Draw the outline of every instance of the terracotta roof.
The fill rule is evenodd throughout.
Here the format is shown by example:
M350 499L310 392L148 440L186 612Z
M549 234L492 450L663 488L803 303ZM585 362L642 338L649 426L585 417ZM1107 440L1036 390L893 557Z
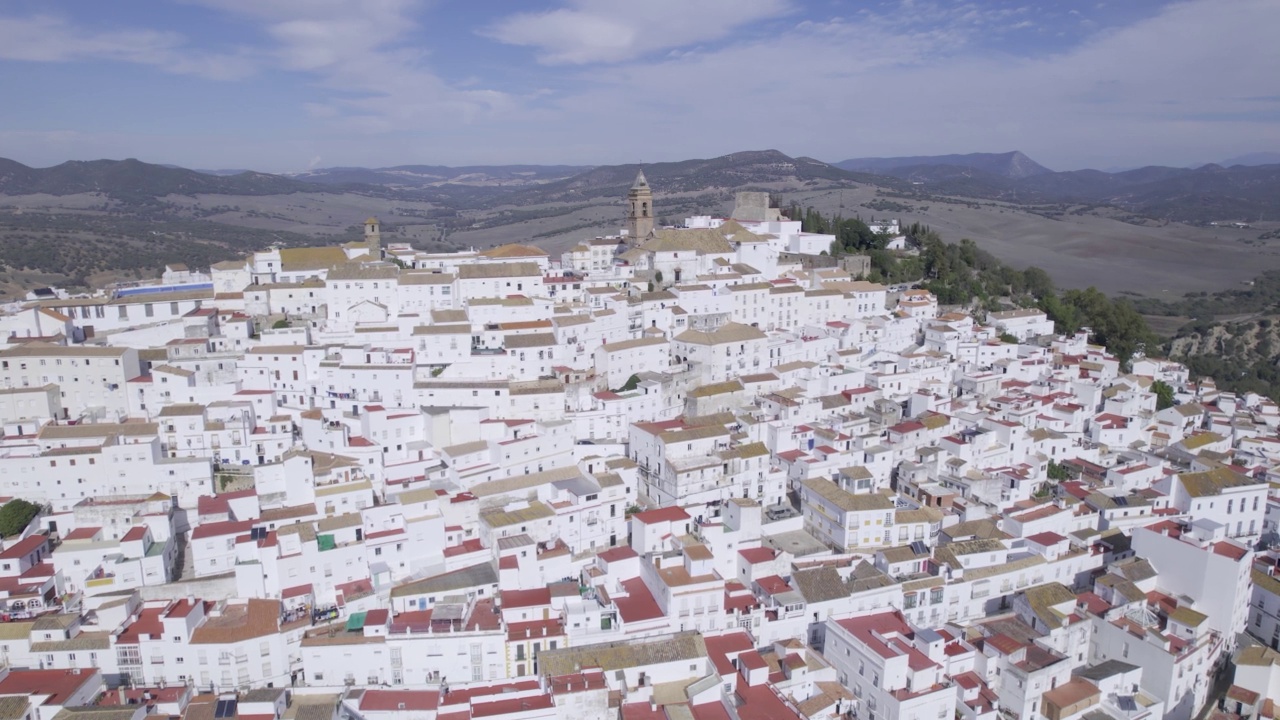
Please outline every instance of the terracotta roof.
M238 642L273 635L279 632L280 601L272 599L249 599L243 602L227 602L222 608L220 615L212 615L210 609L206 609L207 616L204 622L192 632L190 644L221 644Z

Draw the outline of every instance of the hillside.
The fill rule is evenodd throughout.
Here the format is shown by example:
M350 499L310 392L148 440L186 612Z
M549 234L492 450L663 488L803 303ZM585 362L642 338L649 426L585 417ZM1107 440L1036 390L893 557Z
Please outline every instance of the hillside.
M302 173L287 174L291 178L306 182L330 185L346 185L356 183L384 186L401 189L421 189L449 185L520 187L544 183L573 176L592 168L588 166L554 165L549 166L533 165L472 166L457 167L422 165L403 165L383 168L337 167L318 169Z
M1153 166L1112 173L1095 170L1037 173L1020 176L1011 175L1011 170L989 165L987 169L960 164L891 164L875 171L882 176L908 181L911 187L904 197L924 198L944 196L990 200L1026 205L1079 205L1112 207L1138 216L1163 221L1201 223L1236 220L1249 221L1280 215L1280 165L1231 166L1207 165L1195 169Z
M1214 377L1220 389L1237 393L1254 392L1280 399L1280 359L1276 358L1280 346L1280 315L1266 315L1241 320L1222 322L1187 330L1169 343L1169 356L1185 363L1196 377Z
M834 163L835 167L855 172L879 174L910 179L914 174L930 175L933 171L929 168L963 168L1001 177L1016 179L1031 177L1053 172L1019 151L1002 153L984 153L878 158L857 158Z
M811 158L792 158L776 150L735 153L715 158L648 164L643 165L644 172L656 193L674 194L755 188L760 189L836 184L866 183L875 180L871 176L850 172ZM599 198L615 199L624 196L641 166L629 164L597 167L569 178L512 194L503 201L518 205L554 202L578 202ZM890 179L880 179L878 183L897 188L905 185Z
M637 165L599 166L576 172L577 166L400 166L374 169L350 168L319 170L305 179L246 172L223 176L131 161L72 162L44 170L0 160L0 292L12 292L37 284L93 285L123 275L156 273L164 262L186 262L194 267L273 243L330 242L358 237L358 222L372 214L383 219L385 238L434 251L532 241L555 255L580 240L616 231L622 224L622 201L637 172ZM668 224L698 214L724 215L732 210L734 192L749 189L771 192L785 205L796 202L836 216L895 217L933 227L950 237L969 238L1015 267L1047 267L1064 287L1088 287L1159 297L1190 290L1217 291L1280 265L1280 223L1268 221L1253 229L1154 220L1131 207L1147 208L1155 218L1171 218L1162 205L1191 209L1214 220L1241 216L1266 201L1277 166L1185 169L1153 167L1112 174L1098 171L1046 172L1018 179L957 165L903 166L894 172L930 167L932 180L919 185L899 177L849 171L816 160L767 150L643 166L655 192L657 218ZM1005 153L1005 173L1017 153Z
M21 195L44 194L63 196L85 193L99 193L120 202L137 202L173 195L215 194L248 196L327 192L331 191L320 186L264 173L248 172L226 176L210 175L191 170L141 162L135 159L116 160L71 161L47 168L32 168L12 160L0 158L0 195Z

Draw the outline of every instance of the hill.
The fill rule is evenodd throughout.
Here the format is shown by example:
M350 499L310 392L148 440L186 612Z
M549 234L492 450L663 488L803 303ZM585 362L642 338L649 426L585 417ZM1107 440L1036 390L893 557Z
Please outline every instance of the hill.
M290 178L247 171L224 176L132 161L73 162L42 170L0 159L0 292L17 291L35 284L96 285L126 275L155 273L164 262L185 262L194 267L273 243L334 242L358 237L360 219L374 214L383 220L384 238L433 251L533 241L555 254L586 238L616 231L623 221L621 203L639 168L634 164L592 167L512 165L462 167L411 165L380 168L330 168ZM937 228L951 237L969 237L1016 267L1048 267L1063 285L1150 294L1175 290L1217 290L1280 264L1280 211L1257 225L1256 207L1279 203L1277 166L1187 169L1154 167L1111 173L1089 170L1007 177L1018 153L1005 153L991 171L957 165L904 165L876 174L846 170L814 159L763 150L643 166L656 195L659 221L675 224L692 215L730 213L736 190L770 191L784 205L815 206L828 215L896 218ZM1213 226L1199 220L1247 220L1258 227ZM926 181L903 179L923 168L929 168Z
M46 194L60 196L88 193L100 193L118 201L133 202L173 195L219 194L247 196L326 192L325 188L265 173L248 172L227 176L210 175L191 170L141 162L135 159L119 160L71 161L47 168L32 168L12 160L0 158L0 195Z
M443 185L498 186L517 187L548 182L569 177L591 169L589 166L555 165L533 165L471 166L456 167L423 165L403 165L383 168L338 167L317 169L301 173L287 174L291 178L307 182L329 185L342 185L358 183L401 189L424 189Z
M834 163L835 167L855 172L879 174L911 179L913 175L931 175L934 171L929 168L963 168L1001 177L1017 179L1031 177L1053 172L1019 151L1002 153L984 153L878 158L857 158ZM935 172L948 172L946 169Z
M829 184L871 182L872 176L847 171L811 158L792 158L776 150L740 152L714 158L647 164L643 165L644 173L656 192L671 195L755 188L762 190ZM512 194L502 201L519 205L553 202L578 202L600 198L615 199L624 196L642 166L634 164L597 167L568 178ZM906 185L883 177L878 183L902 188Z
M1153 166L1118 172L1087 170L1037 173L1014 178L1007 169L1002 172L954 164L895 165L876 171L880 176L909 181L910 187L907 197L923 198L942 196L991 200L1026 205L1067 205L1110 206L1130 214L1155 220L1201 224L1226 220L1256 221L1260 217L1280 216L1280 164L1224 167L1213 163L1195 169Z
M1237 165L1244 165L1248 166L1259 165L1280 164L1280 153L1276 152L1256 152L1229 158L1216 163L1225 167L1231 167Z

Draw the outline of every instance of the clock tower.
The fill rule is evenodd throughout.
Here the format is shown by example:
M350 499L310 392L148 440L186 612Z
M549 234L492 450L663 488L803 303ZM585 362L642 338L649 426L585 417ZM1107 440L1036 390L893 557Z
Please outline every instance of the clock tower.
M627 195L627 226L629 243L634 245L639 243L652 234L654 227L653 217L654 213L652 191L641 168Z

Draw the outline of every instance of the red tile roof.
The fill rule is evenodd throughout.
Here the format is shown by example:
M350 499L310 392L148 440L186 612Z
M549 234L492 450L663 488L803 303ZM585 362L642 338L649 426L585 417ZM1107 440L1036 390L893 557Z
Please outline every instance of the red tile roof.
M253 521L224 521L202 524L192 530L191 539L196 540L214 537L222 537L230 535L241 535L249 532L253 526Z
M20 559L37 550L41 549L46 543L47 537L43 535L33 535L19 541L2 552L0 552L0 559Z
M63 704L88 683L102 683L102 675L96 670L46 669L48 670L11 670L0 682L0 695L28 695L37 694L49 696L43 704L47 706L58 706Z
M619 546L600 553L598 557L607 563L611 563L640 556L636 551L628 546Z
M436 710L439 705L440 693L436 691L392 690L382 690L366 689L361 697L359 705L361 710L372 711L421 711Z
M622 581L622 586L627 592L629 596L613 598L623 622L635 622L654 619L663 616L663 612L641 578L636 578Z
M532 639L563 636L565 634L563 626L558 618L543 620L538 620L523 622L514 622L507 624L508 641L519 641L527 638Z
M80 527L72 531L63 537L63 541L88 540L94 539L101 531L101 527Z
M135 526L128 531L122 538L122 542L131 542L143 540L147 534L148 528L145 526Z
M1000 633L997 633L986 638L986 643L1005 655L1012 654L1024 648L1024 645L1011 637Z
M501 605L505 609L551 605L551 594L549 587L528 590L513 590L500 592Z
M712 661L718 673L723 676L731 676L736 673L731 660L739 654L754 649L754 644L750 636L741 631L729 633L715 636L704 636L704 642L707 649L707 655Z
M1042 532L1025 538L1030 542L1045 546L1051 546L1066 541L1065 537L1053 532Z
M692 519L691 516L683 509L679 507L674 506L658 509L645 511L632 515L632 518L646 525L655 524L665 522L678 522Z
M1244 558L1248 551L1247 549L1229 542L1221 541L1213 544L1212 549L1214 553L1238 561Z
M761 547L740 550L739 555L749 563L756 564L771 561L776 557L776 553L773 549Z

